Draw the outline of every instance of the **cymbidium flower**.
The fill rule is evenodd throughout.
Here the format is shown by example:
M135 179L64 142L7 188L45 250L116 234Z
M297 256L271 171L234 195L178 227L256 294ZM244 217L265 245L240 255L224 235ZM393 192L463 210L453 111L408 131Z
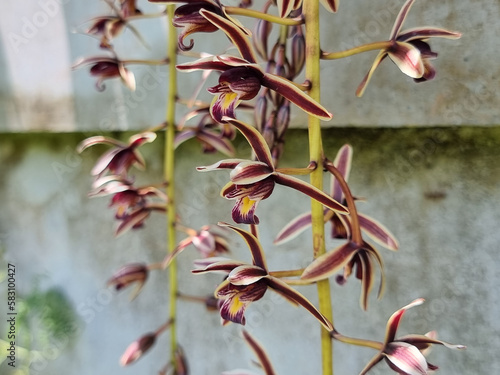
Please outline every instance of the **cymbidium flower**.
M120 359L120 363L123 367L131 364L135 362L143 356L146 352L150 350L155 343L158 336L170 327L172 321L170 320L160 326L155 332L151 332L144 335L130 344L125 351Z
M275 184L281 184L295 189L311 197L331 209L344 215L348 212L346 208L328 195L311 185L301 180L283 173L274 168L272 156L266 141L256 129L240 121L226 117L224 120L236 127L245 137L253 149L257 160L253 161L238 159L229 159L220 161L210 166L197 167L198 171L210 171L222 169L231 169L230 182L223 187L221 194L224 198L237 200L232 212L233 220L238 223L258 224L259 220L255 214L256 207L260 201L269 197L274 188Z
M116 57L98 56L99 57L81 58L72 66L73 70L85 65L92 65L90 69L90 74L95 77L97 77L96 87L99 91L103 91L105 88L103 81L107 79L120 78L127 88L134 92L136 87L135 78L133 73L125 68L125 63Z
M392 370L400 374L407 375L426 375L437 369L438 367L427 362L424 353L432 344L442 345L449 348L456 349L465 349L464 345L454 345L435 339L435 332L430 332L424 335L411 334L396 338L396 332L400 322L406 310L412 307L422 304L424 299L417 299L395 312L390 318L387 323L385 339L380 351L364 368L359 375L364 375L379 362L384 359Z
M136 287L132 293L130 299L134 299L138 294L142 288L148 277L149 270L146 264L140 263L131 263L133 264L128 264L122 267L114 273L108 282L108 286L114 286L117 291L129 286L129 285L136 284Z
M112 174L125 178L129 168L133 165L139 168L145 168L145 162L142 156L137 149L141 145L152 142L156 139L156 134L152 132L144 132L130 137L128 143L124 143L120 141L107 137L101 136L96 136L85 139L77 146L77 152L81 153L89 147L99 144L106 144L115 146L101 156L91 171L92 175L99 179L108 171Z
M207 90L216 95L211 105L211 114L216 121L222 122L224 116L235 118L235 110L242 100L251 100L256 96L262 85L278 93L295 104L308 113L322 119L328 120L333 117L326 109L312 99L293 83L279 76L265 72L257 65L255 55L251 43L239 26L216 14L202 9L200 14L220 29L225 32L239 51L243 59L226 55L205 57L193 62L176 65L180 71L213 70L222 72L217 85Z
M269 287L274 290L291 302L296 305L300 304L304 307L328 330L333 330L331 323L301 294L284 282L269 273L267 267L264 253L259 241L255 236L248 232L226 223L219 223L219 225L226 226L238 233L246 242L252 255L252 264L247 264L239 261L215 259L211 264L209 259L204 260L206 266L192 271L194 273L221 272L226 273L227 277L217 288L214 293L217 298L222 300L220 311L221 317L226 320L244 325L245 321L244 311L250 303L261 299Z
M429 44L425 41L432 37L438 37L452 39L457 39L461 37L460 33L454 32L439 28L427 26L414 28L402 31L401 28L411 7L415 0L407 0L403 6L397 17L388 41L392 42L390 46L380 51L366 76L358 87L355 95L362 96L367 85L374 71L387 56L394 62L403 73L409 76L417 82L433 79L435 75L435 71L429 60L437 57L437 53L431 51Z
M153 186L133 187L133 181L127 179L119 175L109 175L95 179L93 185L93 189L88 196L95 197L113 195L109 206L116 208L115 218L120 221L120 223L115 233L116 237L131 229L135 229L141 227L146 219L152 211L158 211L165 212L166 208L166 203L168 199L165 193Z
M376 220L366 215L358 213L359 223L362 230L372 239L381 245L391 250L397 250L399 245L397 240L391 232L386 227ZM325 209L324 214L325 222L330 221L331 225L331 237L338 239L351 239L351 220L349 215L340 215L334 211ZM311 226L311 213L307 212L294 219L281 230L274 241L275 244L282 244L294 238L305 230ZM351 145L344 145L338 152L333 164L343 176L345 181L347 181L350 173L353 151ZM332 174L331 179L331 197L346 206L346 201L340 185L337 179Z
M260 366L263 370L266 375L275 375L276 373L269 358L267 353L261 344L249 333L245 330L243 330L242 333L245 340L257 357ZM222 375L254 375L254 373L249 371L240 369L235 369L237 370L227 371L222 373Z

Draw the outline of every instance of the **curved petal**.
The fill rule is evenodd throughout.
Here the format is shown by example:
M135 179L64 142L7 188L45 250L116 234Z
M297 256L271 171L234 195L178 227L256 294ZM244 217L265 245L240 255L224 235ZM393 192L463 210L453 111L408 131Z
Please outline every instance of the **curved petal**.
M270 73L265 73L262 79L262 84L270 89L275 91L296 105L307 113L323 120L331 120L333 116L322 105L318 103L288 80Z
M197 136L197 131L192 129L186 129L176 134L174 141L174 148L177 149L179 145L183 143L188 140Z
M229 282L234 285L249 285L254 283L258 281L268 275L267 271L257 266L247 265L243 265L234 269L229 273L228 278Z
M224 169L233 169L239 164L242 162L248 161L245 159L225 159L208 166L201 166L196 168L197 170L202 172L209 171Z
M205 129L197 135L200 140L211 146L216 150L228 156L234 156L235 152L234 148L231 142L226 138L221 137L220 135L208 129Z
M365 90L367 85L376 69L380 64L387 56L387 54L386 50L381 50L377 56L370 69L361 82L356 91L356 96L360 98L363 94Z
M273 166L272 156L268 145L263 136L253 127L245 123L240 121L233 118L223 118L223 122L224 121L236 127L242 134L247 140L259 161L268 165L269 167L274 169Z
M414 346L406 343L400 342L395 343L394 342L387 344L384 352L387 360L398 370L405 374L412 375L427 375L428 364L425 358L421 352Z
M264 252L258 239L253 235L251 233L229 224L224 222L219 222L218 225L223 227L227 227L231 229L240 235L244 239L248 246L252 254L253 264L266 270L267 270L266 262Z
M220 123L224 122L223 118L226 117L233 118L236 116L235 111L236 107L242 102L239 98L239 94L234 92L222 92L214 97L209 110L212 117L216 122Z
M381 245L391 250L396 251L398 250L399 244L397 240L391 232L382 224L376 220L366 215L360 214L358 212L358 217L361 229L365 231L368 236Z
M405 4L404 4L396 18L396 20L393 26L390 36L390 40L395 40L401 29L402 25L404 22L410 9L414 2L414 0L407 0Z
M285 175L280 173L277 173L273 176L276 183L290 187L295 189L307 195L316 200L327 207L341 214L348 214L348 209L323 192L312 185L294 177Z
M232 41L233 45L237 48L243 58L249 62L254 63L257 61L252 47L251 42L245 33L240 26L212 12L208 11L204 9L200 9L200 14L204 17L210 22L224 32L228 38Z
M320 0L320 1L324 8L330 12L334 13L337 12L338 8L338 1L340 0Z
M329 277L349 262L359 249L359 246L351 242L348 242L316 258L309 266L308 265L301 276L301 279L311 281L316 281L325 279Z
M295 218L290 222L279 232L274 241L274 244L279 245L284 243L296 237L310 226L311 226L311 212L307 212L302 214Z
M405 30L398 35L396 40L403 42L409 42L409 41L426 39L432 37L437 37L449 39L459 39L462 35L461 33L455 32L440 28L427 26L425 27L418 27Z
M307 298L284 282L274 277L268 277L268 286L273 289L279 292L283 296L295 303L299 304L308 310L323 326L323 327L329 331L333 330L333 325Z
M208 258L201 260L195 261L195 263L201 266L206 266L203 268L198 268L191 271L192 273L197 274L209 272L214 272L218 271L219 272L230 273L233 269L246 264L244 262L236 261L223 258ZM220 259L225 259L221 261Z
M251 348L258 358L261 365L266 375L274 375L275 373L274 369L268 356L266 352L260 343L252 336L245 330L243 330L242 333L245 340Z
M363 369L359 374L360 375L364 375L368 373L375 365L383 359L383 355L380 353L379 353L370 360L370 361Z
M249 62L243 59L235 57L229 56L208 56L194 61L176 65L177 70L189 72L200 70L214 70L223 71L227 70L233 66L244 66L249 65Z
M457 349L461 350L466 348L466 346L458 344L451 344L437 339L429 333L425 335L420 335L412 334L399 337L394 342L398 342L402 341L417 347L419 350L423 350L427 348L430 344L442 345L448 348L453 349Z
M347 183L349 177L351 168L352 160L353 149L350 145L346 144L340 148L333 163L334 165L342 175ZM336 200L341 202L343 198L342 190L336 178L332 174L331 181L331 185L332 197Z
M230 178L232 182L239 185L243 185L255 183L264 179L268 177L273 174L273 170L266 164L262 162L255 161L247 161L239 164L232 170L230 174Z
M279 15L282 19L288 16L290 12L294 9L295 1L293 0L276 0L276 4L278 8Z
M94 136L85 139L78 144L76 150L79 153L83 152L86 149L97 144L107 144L115 146L121 148L126 148L127 146L126 144L115 139L103 136Z
M402 72L412 78L420 78L424 73L424 66L422 57L419 49L413 45L409 43L401 42L397 42L396 46L387 51L389 57L398 67Z
M144 144L145 143L150 143L154 141L157 137L157 134L153 132L145 132L141 133L132 135L129 139L129 147L138 147Z
M141 209L127 216L120 224L117 228L115 232L115 236L118 237L126 232L131 229L142 224L146 218L150 215L150 211Z
M420 305L424 302L424 298L420 298L413 301L409 304L396 311L389 319L386 328L385 343L388 343L394 341L396 332L398 328L400 321L406 310L412 307Z

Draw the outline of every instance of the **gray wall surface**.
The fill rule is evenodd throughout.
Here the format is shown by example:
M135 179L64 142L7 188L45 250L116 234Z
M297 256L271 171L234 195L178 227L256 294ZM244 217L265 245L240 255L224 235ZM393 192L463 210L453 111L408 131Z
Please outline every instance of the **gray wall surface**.
M354 147L354 161L350 179L353 193L368 200L357 205L362 212L375 217L391 229L400 241L400 252L394 253L378 247L386 263L387 291L379 302L372 295L368 314L359 308L359 283L353 278L342 288L332 280L335 322L338 330L348 335L383 340L386 320L396 310L418 297L425 297L427 302L406 312L399 334L420 333L437 330L441 339L469 346L463 353L435 346L428 359L441 367L440 374L499 374L500 300L497 289L500 282L499 265L500 177L500 131L496 128L458 128L408 129L332 129L324 132L326 154L332 158L341 145L348 142ZM18 269L17 290L19 299L29 294L37 283L41 291L56 288L65 295L75 312L78 325L68 330L67 337L53 341L49 347L32 346L38 352L30 374L87 375L157 373L167 358L168 336L163 336L152 350L136 364L121 369L117 361L128 344L143 334L155 329L167 318L167 273L154 271L137 300L128 302L129 290L118 294L104 286L110 275L123 264L133 261L155 262L163 258L165 240L163 215L152 216L143 229L113 239L114 219L106 198L88 199L91 167L104 148L87 150L82 157L74 153L75 146L86 134L58 134L3 135L0 140L0 196L4 197L0 214L0 237L4 262L14 263ZM301 308L295 308L269 291L262 300L252 304L247 311L247 327L265 346L279 374L320 374L317 323ZM261 372L250 363L254 356L239 338L240 326L220 327L218 313L207 313L203 306L182 300L179 305L179 341L187 354L192 375L211 375L237 368L247 368ZM202 156L196 143L192 141L180 147L177 160L178 202L180 218L194 228L220 221L230 221L231 202L219 197L219 190L228 179L227 172L197 173L195 167L220 160L220 155ZM308 200L285 187L277 187L273 195L259 205L260 232L270 269L305 266L311 258L311 237L305 232L294 242L278 247L272 244L273 237L284 224L309 208ZM189 249L179 257L181 292L208 296L220 281L219 275L191 275L192 261L198 257L195 249ZM335 343L336 369L339 374L357 374L375 351ZM139 182L155 182L161 179L162 140L142 148L148 164L147 172L135 172ZM295 130L287 140L283 166L307 164L306 131ZM247 249L238 236L230 234L232 257L243 260L251 259ZM317 303L315 287L299 287L313 302ZM240 138L237 146L239 157L248 157L248 148ZM371 372L376 375L393 373L382 362ZM3 317L0 321L0 333L7 329ZM337 243L329 239L327 246L331 250ZM5 301L5 289L1 287L0 300ZM119 137L126 140L127 134L115 133ZM7 368L5 362L0 369L2 375ZM2 302L2 317L7 312Z
M138 82L136 92L129 92L117 81L109 82L106 91L98 95L86 68L71 73L71 64L82 56L102 55L97 40L81 34L88 26L87 20L110 12L103 2L67 0L4 0L0 21L0 70L6 73L0 75L0 132L11 132L33 130L56 131L103 131L140 129L163 121L166 78L165 68L132 66ZM403 28L430 25L464 33L460 40L432 39L431 46L440 56L433 63L438 72L435 80L417 85L386 59L376 71L363 99L355 98L355 91L376 56L376 51L340 60L323 62L323 103L334 115L334 119L324 126L374 126L491 125L497 123L499 78L498 47L500 4L497 0L469 1L447 1L417 0L412 8ZM359 1L340 1L339 13L332 15L324 11L322 19L322 48L326 51L339 51L365 43L388 39L395 18L404 1L369 2ZM146 49L128 30L114 42L119 57L124 58L164 58L166 26L162 19L134 23L152 48ZM227 46L225 36L218 34L196 35L195 51L222 53ZM180 97L189 97L199 80L199 74L184 74ZM295 109L292 126L306 127L305 116ZM142 11L155 12L162 8L140 1ZM249 27L253 26L250 20L240 17Z

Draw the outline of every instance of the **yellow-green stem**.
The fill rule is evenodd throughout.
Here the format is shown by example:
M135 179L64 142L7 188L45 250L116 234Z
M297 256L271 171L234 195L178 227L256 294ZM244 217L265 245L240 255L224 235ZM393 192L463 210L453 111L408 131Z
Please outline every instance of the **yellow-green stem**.
M176 29L172 24L175 9L175 5L167 5L168 21L168 36L167 53L170 64L168 69L169 73L169 80L167 102L166 121L166 125L164 173L167 185L166 190L169 199L167 205L167 227L168 245L167 252L170 253L176 248L176 231L175 220L176 216L175 201L174 162L175 113L175 109L177 93L177 74L176 69L177 47L177 33ZM176 331L177 323L176 319L177 301L177 266L175 258L170 265L169 270L169 315L171 322L170 331L171 335L170 339L171 343L170 354L171 361L175 364L175 357L177 349L177 342Z
M374 50L379 50L388 49L395 42L391 41L382 41L378 42L375 42L355 47L344 51L334 52L321 52L321 59L330 60L343 58L355 55L361 53Z
M319 41L320 37L319 24L319 0L304 0L303 5L303 13L305 17L306 59L306 79L310 82L311 86L309 93L312 98L318 102L320 101L320 48ZM323 155L320 119L309 115L308 126L310 157L310 162L314 162L318 166L310 175L310 180L311 184L319 189L323 188L323 178L322 163ZM319 202L311 199L313 246L314 257L317 257L325 253L324 222L323 207ZM321 333L322 371L322 375L333 375L333 346L332 341L328 332L322 328ZM317 286L319 302L319 309L324 316L333 324L333 315L331 301L330 285L328 280L318 281Z
M226 6L224 9L227 14L234 15L238 15L250 17L260 19L274 23L287 26L294 26L302 24L303 20L300 18L283 18L254 10L245 8L233 7Z

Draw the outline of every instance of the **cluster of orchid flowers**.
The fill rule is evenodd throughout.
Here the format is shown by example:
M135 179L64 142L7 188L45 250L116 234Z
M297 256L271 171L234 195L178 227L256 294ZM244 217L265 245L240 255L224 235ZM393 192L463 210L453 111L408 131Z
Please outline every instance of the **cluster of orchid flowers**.
M311 82L293 83L304 67L306 52L301 0L268 0L261 11L249 10L250 1L242 1L238 7L225 6L218 0L148 0L152 3L184 2L175 11L171 23L182 30L178 35L178 54L186 53L194 48L194 39L187 40L193 33L222 31L236 49L240 56L200 54L198 60L176 65L179 72L203 71L204 80L213 72L219 72L218 83L206 90L215 96L210 104L190 99L191 109L178 125L175 148L193 137L200 142L204 152L220 152L230 157L212 165L198 167L198 171L229 170L229 182L222 188L221 197L235 201L231 216L236 224L249 224L249 231L231 224L207 225L198 230L190 228L176 218L175 228L188 234L162 261L154 264L130 263L117 270L108 282L118 290L134 284L133 299L144 285L151 270L168 268L175 258L192 244L202 257L195 264L194 274L223 273L225 278L210 297L186 296L179 292L178 297L204 302L209 310L218 309L224 326L231 322L244 325L246 308L263 297L270 288L294 304L302 306L329 332L332 339L373 348L379 352L359 374L364 375L383 358L395 372L408 375L427 374L438 367L427 362L424 356L432 343L452 348L464 348L437 340L434 331L424 335L410 335L396 338L396 330L406 309L424 302L419 299L395 312L388 322L384 342L348 338L339 333L322 312L292 286L326 280L334 275L341 286L353 274L361 283L360 306L368 309L368 297L374 286L376 269L380 269L378 297L382 296L385 281L382 257L378 251L363 235L391 251L398 250L398 240L377 220L357 212L356 201L347 183L351 168L353 149L344 144L332 162L325 157L302 168L278 168L293 105L322 120L331 120L332 114L307 94ZM260 220L256 213L258 205L272 194L277 185L285 186L318 202L324 207L323 220L331 224L331 239L343 241L339 246L317 257L305 269L271 271L268 267L257 229ZM103 136L92 137L80 143L79 152L97 144L107 144L114 147L100 157L92 172L94 179L90 196L112 196L110 206L116 209L117 235L142 227L153 211L166 212L169 198L163 191L164 184L137 187L129 173L132 166L142 168L146 165L137 147L155 140L156 133L149 131L130 137L128 144ZM414 0L407 0L398 15L389 39L340 52L321 52L322 59L335 59L373 50L380 50L375 61L355 93L361 97L376 67L388 56L404 73L418 82L432 79L436 73L429 60L438 56L427 43L430 37L458 38L461 34L439 28L423 27L400 31ZM133 20L167 14L144 14L137 8L136 0L119 0L118 5L108 0L113 15L94 18L87 33L99 37L100 47L112 55L82 59L74 66L91 65L90 74L97 77L97 89L104 89L103 80L119 77L129 89L135 90L135 76L125 66L142 61L118 59L111 42L127 27L141 40L140 34L131 24ZM158 335L170 327L170 319L152 333L146 334L131 344L120 361L124 366L133 363L152 347ZM312 214L308 212L298 216L277 234L275 244L285 243L309 228L312 222ZM238 234L250 249L251 263L225 258L230 251L226 236L228 229ZM331 175L331 190L327 193L295 176L306 175L321 167ZM265 374L276 374L262 346L246 330L242 336L255 353ZM252 147L252 159L235 159L232 143L237 129ZM185 374L189 370L180 346L174 363L167 365L161 373ZM237 109L254 110L254 124L250 125L237 119ZM269 40L273 23L283 25L278 41L269 49ZM234 16L255 17L257 21L253 34ZM339 4L337 0L321 0L327 11L336 12ZM234 370L223 374L249 374L247 370ZM194 118L199 118L197 126L184 125ZM270 14L275 5L279 16ZM152 63L169 63L166 58Z

